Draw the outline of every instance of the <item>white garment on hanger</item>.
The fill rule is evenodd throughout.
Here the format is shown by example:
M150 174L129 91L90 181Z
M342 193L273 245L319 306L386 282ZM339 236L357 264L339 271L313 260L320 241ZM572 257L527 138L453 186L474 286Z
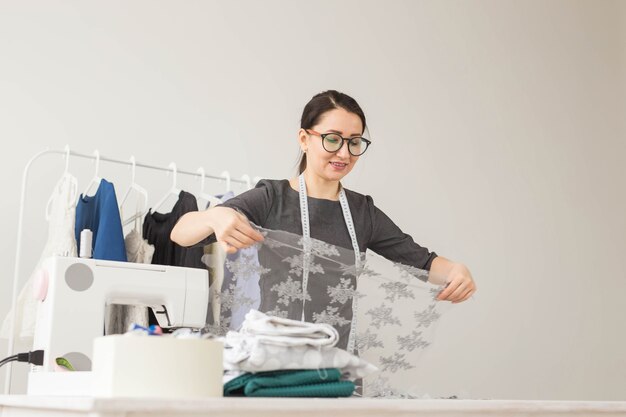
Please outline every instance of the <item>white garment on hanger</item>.
M29 340L33 338L38 304L33 295L33 276L40 270L43 260L52 256L77 256L77 249L75 237L75 226L76 206L77 202L75 192L76 179L69 174L65 174L61 180L55 185L51 199L51 203L49 215L48 238L40 259L29 279L21 290L15 305L10 310L3 323L0 333L0 337L9 339L12 316L16 314L15 333L16 338Z
M140 232L135 228L129 232L125 238L125 244L128 262L150 264L152 260L155 250L154 245L149 244L147 240L143 238Z

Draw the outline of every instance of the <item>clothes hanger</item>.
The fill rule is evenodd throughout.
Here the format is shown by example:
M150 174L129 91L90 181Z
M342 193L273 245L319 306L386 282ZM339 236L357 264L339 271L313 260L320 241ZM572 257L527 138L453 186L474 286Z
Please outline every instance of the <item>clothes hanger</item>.
M76 205L77 200L78 188L78 181L76 177L69 173L69 166L70 150L69 145L66 145L64 149L65 153L65 168L63 173L56 186L55 187L55 191L61 187L65 181L69 182L70 190L69 201L67 201L68 206L72 207ZM50 196L46 205L45 216L46 221L49 221L51 217L52 204L55 197L55 192Z
M257 183L261 180L262 180L262 177L258 176L256 176L253 178L253 182L255 185L255 187Z
M92 178L84 192L82 194L83 197L87 196L90 189L94 186L99 186L102 180L102 179L99 175L100 155L98 150L94 150L95 160L95 170L94 177Z
M135 182L136 174L136 161L134 156L131 156L130 160L131 164L131 183L122 200L119 207L122 220L122 226L126 226L134 221L142 218L147 214L148 208L148 192L142 187ZM124 205L128 199L132 191L134 191L139 194L139 196L143 197L143 205L139 206L139 198L137 201L137 205L135 209L135 213L127 219L124 219Z
M246 190L250 190L252 188L251 179L249 175L245 174L241 177L241 180L245 182L246 186Z
M231 177L229 172L227 171L223 171L220 175L220 177L224 178L226 181L226 191L227 193L231 191Z
M177 171L176 164L173 162L169 164L168 168L172 170L172 186L163 197L163 198L154 205L152 210L155 212L166 202L169 197L173 195L178 197L181 192L181 190L177 188Z
M210 206L214 206L223 202L219 198L209 194L205 192L205 179L206 181L205 171L203 167L199 167L197 171L200 181L200 188L199 192L196 196L197 200L206 200L207 204L210 203ZM202 206L198 203L199 208Z

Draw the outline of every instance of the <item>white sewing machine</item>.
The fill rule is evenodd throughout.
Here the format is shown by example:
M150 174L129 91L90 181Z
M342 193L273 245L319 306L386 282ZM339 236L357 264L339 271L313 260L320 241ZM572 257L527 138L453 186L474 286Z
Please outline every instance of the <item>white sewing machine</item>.
M205 324L209 298L208 271L200 269L65 257L52 257L44 261L43 266L35 283L35 294L40 301L34 335L33 350L44 349L44 362L42 366L33 366L29 375L28 394L49 395L71 393L89 395L93 342L94 338L104 335L105 305L110 304L142 305L165 310L167 327L187 327L202 328ZM55 372L57 357L67 358L77 372Z

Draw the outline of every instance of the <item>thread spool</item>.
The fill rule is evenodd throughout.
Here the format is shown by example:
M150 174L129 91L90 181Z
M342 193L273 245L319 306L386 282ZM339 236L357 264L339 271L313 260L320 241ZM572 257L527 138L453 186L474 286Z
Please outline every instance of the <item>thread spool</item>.
M92 244L93 234L90 229L82 229L80 236L80 243L79 258L92 258Z

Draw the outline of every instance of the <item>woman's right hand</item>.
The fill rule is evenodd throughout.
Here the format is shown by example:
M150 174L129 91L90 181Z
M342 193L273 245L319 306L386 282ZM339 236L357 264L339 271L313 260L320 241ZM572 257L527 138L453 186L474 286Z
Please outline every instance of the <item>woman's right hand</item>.
M237 250L249 247L264 240L263 235L253 228L246 217L242 214L231 208L225 207L216 207L208 210L209 224L215 234L217 241L223 245L227 253L231 254L236 252Z

